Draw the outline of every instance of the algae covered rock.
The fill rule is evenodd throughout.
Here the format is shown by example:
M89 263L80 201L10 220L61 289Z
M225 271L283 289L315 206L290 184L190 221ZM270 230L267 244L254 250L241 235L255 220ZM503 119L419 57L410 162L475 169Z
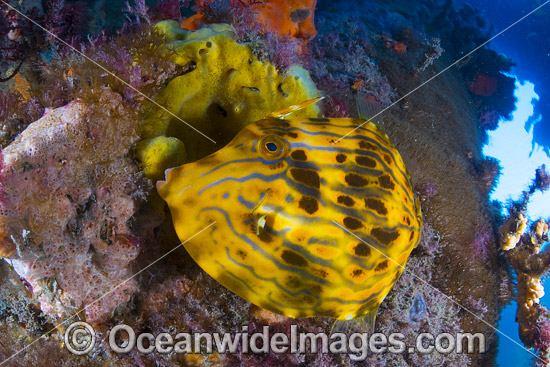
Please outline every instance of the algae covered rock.
M171 80L164 91L156 98L156 102L172 113L154 105L144 111L146 116L141 128L143 140L138 146L138 156L143 163L145 174L152 179L161 179L165 168L179 165L189 161L194 161L221 148L228 142L245 126L264 117L270 113L315 97L319 94L307 70L299 66L292 66L283 74L279 74L272 63L259 61L247 45L237 43L231 26L224 24L211 24L193 32L179 28L176 21L164 21L157 24L157 29L166 36L166 42L162 57L167 57L182 67L183 74ZM312 105L296 113L293 117L317 117L321 113L318 105ZM161 140L152 145L150 140L160 136L176 138L184 143L185 149L173 140ZM149 152L150 148L168 152L170 157L165 159ZM212 142L185 124L187 123L216 142ZM168 144L162 149L159 144Z
M138 166L128 153L139 137L136 113L123 106L121 96L106 89L93 100L72 102L65 106L48 111L42 118L31 124L3 151L3 167L0 178L3 194L0 200L0 252L30 286L43 311L53 317L72 314L86 305L85 315L87 322L99 322L107 320L119 305L129 300L136 287L135 280L125 281L133 275L132 262L141 251L143 239L131 227L134 215L139 209L146 195L147 182L140 173Z

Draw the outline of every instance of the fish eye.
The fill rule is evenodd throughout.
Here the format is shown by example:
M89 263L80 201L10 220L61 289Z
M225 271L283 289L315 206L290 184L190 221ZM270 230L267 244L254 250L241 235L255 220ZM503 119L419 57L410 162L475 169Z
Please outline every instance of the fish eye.
M284 140L279 137L274 135L269 135L271 136L267 136L260 140L259 145L259 150L264 157L270 160L278 159L284 156L288 151L288 145Z
M267 150L271 152L276 152L277 150L277 144L276 144L272 142L269 142L265 145Z

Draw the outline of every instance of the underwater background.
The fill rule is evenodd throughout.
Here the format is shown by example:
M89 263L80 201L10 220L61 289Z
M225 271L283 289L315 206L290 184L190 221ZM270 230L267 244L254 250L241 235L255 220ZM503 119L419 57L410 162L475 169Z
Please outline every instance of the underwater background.
M138 0L132 1L0 0L0 230L0 278L0 366L546 366L550 359L550 320L543 285L550 263L547 247L550 212L550 72L550 39L546 36L550 17L550 3L540 0L474 1L450 0L395 1L261 0ZM412 193L421 207L423 228L413 228L421 238L408 257L406 268L384 300L376 317L375 332L402 332L410 345L419 333L484 333L486 353L371 353L361 362L339 353L189 353L116 353L108 347L109 330L123 323L142 333L180 332L237 333L246 325L251 335L269 324L272 332L290 333L292 324L301 332L330 333L333 320L322 316L292 319L253 304L220 285L218 277L200 268L181 243L177 223L157 189L159 181L171 179L164 170L217 155L242 130L270 114L323 95L324 100L302 106L288 117L321 124L336 118L361 117L363 103L399 153L410 176ZM82 356L68 352L64 335L71 322L84 320L95 329L95 348ZM270 221L260 215L252 230L259 236ZM221 197L187 204L200 209ZM217 238L205 230L204 240Z

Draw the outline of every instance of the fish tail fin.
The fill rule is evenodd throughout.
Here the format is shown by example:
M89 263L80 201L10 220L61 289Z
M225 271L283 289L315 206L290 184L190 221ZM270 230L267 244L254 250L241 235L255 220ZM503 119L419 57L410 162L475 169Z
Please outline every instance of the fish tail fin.
M289 115L308 106L309 105L320 101L327 97L325 96L321 96L316 98L304 101L299 103L295 105L290 106L284 109L274 112L273 112L266 117L271 117L280 119L284 119L285 118Z
M364 329L363 327L364 332L368 332L370 336L371 335L374 334L376 317L379 309L379 305L377 305L374 309L369 311L363 316L365 320Z
M365 314L356 318L349 320L335 320L331 328L330 334L337 333L343 333L347 335L351 332L367 333L370 335L374 334L376 316L378 312L379 305L373 309L369 311Z

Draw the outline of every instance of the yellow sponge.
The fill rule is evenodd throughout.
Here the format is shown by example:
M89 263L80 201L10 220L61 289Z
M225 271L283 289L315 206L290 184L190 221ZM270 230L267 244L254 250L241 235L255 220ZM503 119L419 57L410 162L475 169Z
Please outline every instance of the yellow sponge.
M307 70L299 66L292 66L285 74L279 74L271 63L258 60L247 45L237 43L231 26L224 24L212 24L195 31L182 30L176 21L161 21L156 26L157 30L166 36L166 42L162 48L162 57L168 58L182 67L183 74L171 80L155 101L180 118L176 118L161 108L153 106L147 111L141 130L143 141L138 147L138 154L144 165L148 177L155 180L164 169L189 161L194 161L220 149L248 124L263 118L272 112L320 96ZM315 104L297 112L293 117L320 117L319 105ZM182 120L216 141L216 145L187 126ZM150 140L161 136L171 138L151 142ZM173 138L182 141L183 145L175 144ZM169 152L169 156L162 155Z
M149 139L142 140L137 146L137 154L138 158L142 163L142 167L146 176L155 181L163 178L165 169L168 167L173 167L181 165L186 162L186 153L184 144L178 139L173 137L159 136Z

